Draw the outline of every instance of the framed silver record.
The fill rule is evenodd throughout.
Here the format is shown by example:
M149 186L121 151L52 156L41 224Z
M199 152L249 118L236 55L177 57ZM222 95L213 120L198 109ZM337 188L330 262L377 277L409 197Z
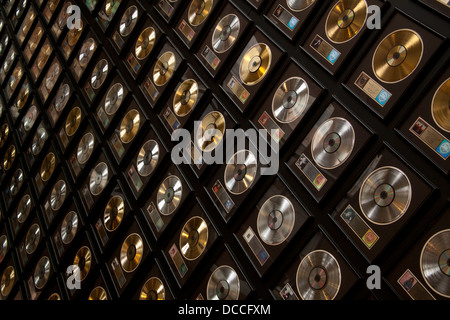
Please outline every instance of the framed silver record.
M240 281L237 272L230 266L225 265L219 267L214 270L210 277L208 281L206 290L207 300L238 300L240 292Z
M228 162L225 169L224 175L224 179L227 190L234 195L238 195L243 193L247 191L252 185L255 179L258 167L257 161L255 155L251 151L247 150L241 150L234 154L232 158Z
M182 196L183 190L181 181L176 175L171 175L164 180L159 187L156 200L157 202L158 211L162 214L167 216L172 214L178 207L180 203Z

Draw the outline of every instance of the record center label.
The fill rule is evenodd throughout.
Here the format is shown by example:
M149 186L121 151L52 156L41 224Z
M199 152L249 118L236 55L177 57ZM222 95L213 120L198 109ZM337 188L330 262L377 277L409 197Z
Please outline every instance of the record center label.
M312 48L330 63L334 65L340 56L342 54L337 50L330 44L317 34L311 43L310 46Z
M244 239L247 243L260 264L262 266L265 264L270 257L269 253L267 251L256 236L252 228L250 227L244 232L243 237Z
M273 13L273 16L278 20L285 26L291 30L292 31L294 30L297 25L299 21L299 19L295 17L286 9L283 6L279 5Z
M327 181L326 177L321 173L307 157L304 153L299 158L295 163L295 164L299 169L313 185L318 191L320 191L326 183Z
M188 268L183 259L175 244L173 244L169 251L169 254L177 270L181 277L182 278L187 274Z
M446 160L450 157L450 141L447 139L439 132L433 127L429 124L423 119L419 117L414 123L409 130L443 159Z
M341 218L350 228L358 237L365 245L369 250L372 248L379 239L379 237L367 224L361 217L353 208L350 204L343 212L340 216Z
M415 276L408 268L401 277L397 281L402 288L413 300L435 300L435 299L419 280Z
M382 107L384 107L388 101L393 95L385 89L368 75L366 73L362 72L355 82L354 84L358 87L367 95L378 104Z

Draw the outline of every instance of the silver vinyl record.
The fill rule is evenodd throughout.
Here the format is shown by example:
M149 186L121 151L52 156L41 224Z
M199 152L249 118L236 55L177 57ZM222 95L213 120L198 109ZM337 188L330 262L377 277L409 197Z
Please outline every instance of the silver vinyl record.
M224 180L226 187L230 193L237 195L241 194L245 192L250 188L253 183L256 176L258 166L257 161L255 155L251 151L247 150L241 150L234 154L234 155L228 162L225 169L224 176Z
M19 223L24 223L28 216L31 210L31 198L29 194L25 194L21 199L17 207L16 216Z
M122 17L120 22L119 31L121 36L125 37L129 35L131 33L135 26L137 22L138 14L138 8L134 5L128 8L127 8Z
M62 242L65 244L69 244L74 238L77 232L78 228L78 216L76 212L74 211L70 211L65 217L62 223L60 231L61 237Z
M59 180L54 186L54 187L51 193L50 199L50 203L51 209L55 211L60 209L64 202L67 194L66 184L64 180Z
M420 258L420 266L423 277L432 290L443 297L450 298L450 228L439 232L434 235L427 241L422 250Z
M313 136L311 144L311 151L313 159L319 167L330 170L330 169L334 169L342 165L350 156L353 150L355 142L355 133L353 127L349 121L343 118L330 118L321 124Z
M25 241L25 249L27 254L32 254L36 249L38 245L41 238L41 233L39 225L35 223L30 228L27 233Z
M214 50L218 53L223 53L229 50L232 46L236 40L239 35L240 29L240 21L238 17L234 14L228 14L219 21L214 30L212 37L212 46Z
M100 194L106 186L108 181L108 167L105 162L101 162L95 167L91 173L89 181L89 184L90 192L95 196Z
M293 229L295 221L295 210L290 200L284 196L280 195L275 195L264 202L258 214L257 223L257 227L258 233L263 242L269 245L278 245L285 241L290 235Z
M49 278L50 274L50 261L48 257L44 255L39 261L36 266L34 273L34 283L36 288L38 289L42 289L46 284Z
M277 121L284 123L289 123L298 119L306 109L309 98L309 87L305 80L299 77L292 77L283 82L279 87L275 93L272 102L272 112Z
M229 266L225 265L219 267L214 270L209 279L207 285L206 292L207 296L207 300L238 300L240 292L240 281L238 275L234 269Z
M303 258L298 267L296 277L296 283L298 292L303 300L332 300L335 298L339 291L341 283L341 272L339 264L333 255L326 251L322 250L317 250L311 252Z
M105 101L105 111L108 115L112 115L116 113L119 108L120 107L124 97L124 89L122 84L120 83L115 83L109 90L106 96Z
M408 177L400 169L393 167L381 167L371 173L365 180L360 190L359 197L359 201L362 212L371 222L381 225L391 224L400 219L407 210L410 204L412 196L412 188Z
M22 121L24 130L28 132L33 126L37 117L38 112L37 109L36 105L32 105L27 112L24 117Z
M0 263L1 263L5 256L7 252L8 248L8 242L7 237L6 235L2 235L1 237L0 235Z
M158 190L157 197L157 206L160 213L166 216L172 214L176 210L180 203L182 196L182 184L180 179L177 176L173 175L166 178L161 184Z
M93 152L95 139L92 133L89 132L84 135L80 141L78 146L76 155L78 163L82 165L86 163L89 159Z
M66 105L68 101L70 94L70 86L67 84L63 84L58 90L56 95L54 105L57 112L60 112Z
M39 154L43 147L46 140L47 140L48 136L48 134L44 127L39 127L34 137L33 138L31 149L33 155L35 156Z
M12 196L15 196L18 192L19 190L22 185L24 177L23 175L23 171L21 169L17 169L14 174L11 180L10 188L10 192Z
M92 38L88 38L83 44L80 50L80 54L79 55L78 60L81 67L85 68L89 62L93 54L96 47L96 44L94 39Z
M60 65L57 63L53 63L55 64L52 64L47 74L49 74L48 75L45 80L45 85L47 89L51 89L54 86L60 72Z
M108 72L109 68L108 61L105 59L101 59L96 65L92 73L91 78L91 84L94 89L99 89L106 79Z
M141 148L138 155L137 160L137 164L136 162L138 172L141 176L146 177L150 175L154 170L158 162L159 156L159 147L158 143L154 140L147 140Z
M287 0L287 4L290 9L297 12L300 11L304 10L314 3L316 1L314 0Z

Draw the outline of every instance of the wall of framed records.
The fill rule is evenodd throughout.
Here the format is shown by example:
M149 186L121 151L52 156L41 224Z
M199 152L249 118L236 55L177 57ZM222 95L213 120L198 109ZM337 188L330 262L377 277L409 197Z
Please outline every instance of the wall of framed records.
M0 15L0 299L214 299L286 299L450 299L450 181L450 47L450 4L440 0L266 0L1 0ZM223 164L206 164L227 145L226 129L265 129L262 140L278 141L280 165L276 175L261 175L260 168L270 159L250 139ZM171 134L182 127L191 135L191 164L173 164ZM368 265L378 265L382 272L382 289L370 291L366 285ZM367 28L371 5L381 9L381 30ZM67 268L74 267L82 288L67 287ZM71 4L81 8L80 20L69 28ZM244 166L236 160L242 156L246 161Z

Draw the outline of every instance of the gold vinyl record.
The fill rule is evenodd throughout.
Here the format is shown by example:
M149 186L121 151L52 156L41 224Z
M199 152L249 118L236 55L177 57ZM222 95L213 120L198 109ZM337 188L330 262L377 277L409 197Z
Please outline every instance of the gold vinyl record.
M339 0L329 13L325 25L325 30L328 38L335 43L343 43L348 41L355 37L366 23L367 15L367 4L365 0Z
M11 291L15 282L15 271L13 266L10 266L6 267L2 275L0 285L1 289L1 293L3 297L7 297Z
M125 210L124 199L120 196L113 196L108 202L104 211L103 218L104 224L106 229L111 232L117 229L121 223L124 216Z
M67 244L71 243L75 236L78 230L78 216L76 212L74 211L70 211L64 218L60 229L60 233L62 242L67 245Z
M45 85L47 89L51 90L54 86L60 73L61 68L60 67L59 63L53 63L50 68L47 74L45 81Z
M108 297L106 292L104 288L100 286L96 286L91 292L88 298L88 300L97 300L104 301L108 300Z
M69 29L67 36L67 41L69 45L69 46L73 47L78 41L83 31L84 25L83 26L83 22L80 18L79 22L80 24L80 28L73 28ZM64 17L63 16L61 22L63 22L63 25L60 25L61 29L63 29L67 23L67 21L68 15Z
M255 85L261 81L266 75L271 66L272 60L272 55L270 47L264 43L258 43L250 48L245 54L240 63L239 72L240 77L244 84L251 86Z
M193 26L198 26L202 24L206 19L210 13L213 5L213 0L192 0L188 12L188 17L189 23Z
M22 120L24 130L28 132L31 129L34 124L38 114L38 111L36 105L32 105L27 112Z
M1 126L0 133L0 148L2 148L3 147L5 143L8 138L9 134L9 125L6 123L5 123Z
M159 187L156 200L158 209L160 213L166 216L171 215L178 207L181 201L183 190L181 180L177 176L173 175L168 177L163 181Z
M80 50L80 53L78 57L78 60L81 67L85 68L88 64L96 48L96 44L94 39L92 38L88 38L83 44Z
M399 169L394 167L381 167L370 173L363 183L360 190L359 197L360 208L363 213L373 224L384 225L392 224L403 216L408 209L412 198L412 186L406 174Z
M106 186L108 181L108 167L105 162L100 162L92 171L90 176L89 183L90 192L95 196L99 195L103 190Z
M426 282L432 290L443 297L450 298L450 229L446 229L435 234L427 241L422 250L420 258L420 267L422 275Z
M240 21L238 17L234 14L228 14L222 18L216 26L213 33L212 38L212 46L214 50L218 53L223 53L229 50L233 45L237 39L239 35L240 31Z
M140 125L140 115L138 111L139 110L133 109L126 114L121 123L120 128L120 139L124 144L129 143L133 140L137 133L139 129Z
M47 140L48 136L48 134L44 127L38 127L38 129L34 137L33 137L31 150L33 155L35 156L39 154L43 147L46 140Z
M54 105L57 112L60 112L66 105L69 99L71 91L70 87L68 84L65 84L61 85L57 92L55 99Z
M126 9L121 19L119 27L119 31L121 36L125 37L129 35L135 27L139 13L138 12L138 8L134 5Z
M146 281L143 286L140 293L139 300L149 300L153 301L160 300L165 300L165 290L164 285L160 279L156 277L152 277Z
M83 136L78 145L76 155L78 163L82 165L86 164L93 152L95 141L95 139L92 133L88 132Z
M58 293L54 293L50 295L48 299L49 300L51 301L56 300L61 300L61 298L59 294Z
M78 107L74 107L67 116L65 124L65 131L67 135L69 137L74 135L78 129L81 123L81 117L82 113L80 108Z
M307 106L309 98L309 87L305 80L299 77L292 77L283 82L278 88L274 95L272 102L272 112L277 121L284 123L290 123L298 119L304 112Z
M34 271L34 282L36 289L41 290L46 284L49 278L50 274L50 269L51 267L49 258L47 256L43 256L38 262Z
M33 32L28 42L28 46L32 53L36 49L41 38L43 33L43 30L39 25Z
M198 216L194 216L187 221L183 227L180 234L179 242L179 246L181 250L183 257L190 261L196 260L204 251L207 245L208 239L208 227L206 221L202 218Z
M224 180L227 190L234 195L238 195L243 193L247 191L252 185L256 176L257 171L258 167L257 161L255 155L251 151L247 150L241 150L234 154L234 156L229 160L225 169L224 176Z
M17 207L16 214L17 219L20 224L23 224L26 220L31 210L32 203L31 202L31 198L29 194L25 194L21 199Z
M42 163L40 172L41 178L44 182L48 181L52 175L54 171L56 163L56 159L54 153L51 152L47 154Z
M176 57L174 53L170 52L166 52L162 54L156 63L153 72L153 79L154 83L158 86L162 86L166 84L171 78L173 74L175 68L176 62Z
M105 106L104 104L105 111L108 115L112 115L115 114L121 105L124 98L124 88L122 84L120 83L115 83L109 90L106 96L105 101Z
M2 65L2 70L6 73L8 72L12 65L16 56L16 52L13 50L11 51L9 51L7 56L6 57L6 58Z
M48 1L47 6L51 12L54 12L58 5L60 1L61 0L49 0L49 3Z
M10 169L16 157L16 149L14 145L11 145L6 151L4 155L3 164L3 169L6 171Z
M63 30L67 25L67 18L69 17L69 13L67 13L68 7L72 5L73 4L69 1L68 1L64 3L64 5L61 10L56 21L56 24L60 30ZM80 22L82 25L82 21L80 18Z
M412 30L406 29L401 29L393 32L384 38L379 44L373 56L372 64L373 70L378 79L386 83L395 83L401 81L413 73L421 61L424 47L422 40L419 34Z
M155 169L159 159L159 147L158 143L154 140L149 140L144 143L139 152L136 162L136 164L139 175L146 177L150 175Z
M5 256L8 250L8 240L6 235L2 235L1 237L0 235L0 263L1 263Z
M297 290L303 300L332 300L335 298L339 291L341 283L341 272L339 264L333 255L326 251L322 250L317 250L311 252L303 258L298 267L296 277Z
M287 0L287 4L289 8L293 11L298 12L304 10L313 4L316 0Z
M74 265L79 267L74 269L74 274L78 273L79 271L80 281L82 281L86 278L90 271L92 262L92 258L90 249L86 246L82 246L77 252L74 259L73 264Z
M134 233L127 236L122 245L120 252L120 262L122 267L125 272L129 273L135 271L141 262L144 248L143 241L140 235L136 233Z
M18 195L17 194L18 192L21 187L24 180L24 177L23 172L21 169L17 169L14 174L11 180L10 187L10 192L12 196Z
M30 89L28 85L24 85L21 89L18 96L16 106L17 104L17 109L20 110L24 107L28 99L30 93Z
M224 136L226 128L225 118L221 112L213 111L209 113L202 119L201 124L198 128L196 134L196 141L197 145L202 151L207 152L212 152L219 144L222 140Z
M136 42L135 48L135 52L136 56L139 60L142 60L148 57L154 46L156 38L156 33L155 29L151 27L147 27L147 28L143 30Z
M45 43L42 48L40 53L37 59L36 65L39 70L42 70L46 64L50 55L52 51L52 48L50 44L49 43Z
M209 279L207 285L206 292L207 296L207 300L238 300L240 292L240 281L237 272L230 266L225 265L219 267L214 270Z
M96 90L100 88L106 79L108 72L109 68L108 61L105 59L101 59L96 65L92 73L91 78L91 83L92 87Z
M450 78L444 81L436 92L433 98L432 107L432 115L435 122L441 129L447 132L450 132Z
M52 209L52 210L56 211L60 209L64 202L67 194L66 184L64 180L59 180L55 185L52 191L51 190L50 201L50 205Z
M173 109L176 115L180 117L183 117L190 113L195 106L198 98L199 91L199 87L197 82L192 79L188 79L179 85L175 93L173 101Z
M39 225L35 223L30 228L27 233L25 240L25 247L26 253L30 255L31 254L35 251L38 245L41 238L41 231Z
M22 68L21 66L17 66L14 70L8 81L8 86L10 90L10 92L14 92L22 76L23 72ZM24 102L22 106L21 102L22 101L24 101L20 96L19 97L17 100L17 105L19 110L22 108L19 108L21 105L23 108ZM28 96L27 94L26 97Z

